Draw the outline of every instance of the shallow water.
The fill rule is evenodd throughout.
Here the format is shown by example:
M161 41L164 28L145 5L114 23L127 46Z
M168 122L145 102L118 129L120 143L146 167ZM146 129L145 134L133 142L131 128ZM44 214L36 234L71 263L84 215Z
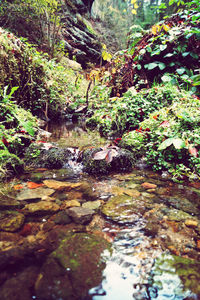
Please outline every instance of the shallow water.
M25 192L29 193L28 182L42 183L46 180L56 180L60 182L71 182L71 184L86 182L90 185L92 191L73 190L68 192L67 199L76 199L82 207L86 202L90 202L92 196L97 195L96 199L101 201L100 207L96 209L96 215L99 219L92 225L78 225L72 222L68 224L56 222L56 213L48 215L36 213L32 215L25 215L25 222L22 228L13 232L2 230L0 234L0 256L5 258L18 245L22 248L25 254L15 251L8 260L1 264L0 289L0 299L18 299L22 300L35 299L79 300L83 299L102 300L115 300L150 299L167 300L200 299L200 265L198 261L200 257L200 191L198 185L176 184L148 170L140 170L134 169L130 174L115 174L98 178L91 177L83 173L80 164L75 161L61 170L34 170L11 182L2 189L4 195L18 196ZM111 248L100 251L99 261L96 266L97 270L89 269L95 266L89 266L86 255L81 251L82 260L85 270L80 266L73 271L73 267L78 267L75 257L79 255L78 249L74 249L74 258L68 261L65 256L60 260L61 254L66 245L56 246L52 245L57 243L54 236L57 231L59 236L63 236L67 231L78 234L84 232L101 237L109 242ZM71 124L62 124L62 126L54 127L50 142L57 142L60 147L69 147L83 149L108 143L96 133L89 133L78 126ZM51 201L60 207L60 211L65 211L63 204L66 199L66 195L61 188L54 193L56 199ZM156 184L156 189L146 189L141 185L145 182ZM65 267L65 271L57 271L57 261ZM24 208L16 205L17 211L24 213ZM22 185L19 190L13 192L13 186ZM27 251L27 241L30 248L35 244L34 249ZM92 274L93 285L86 271ZM60 250L58 258L56 250L58 246ZM56 255L56 263L51 261ZM23 274L28 274L26 281ZM9 208L3 206L2 211ZM72 235L71 240L78 237ZM71 295L66 294L72 289ZM22 290L23 285L24 286L24 296Z

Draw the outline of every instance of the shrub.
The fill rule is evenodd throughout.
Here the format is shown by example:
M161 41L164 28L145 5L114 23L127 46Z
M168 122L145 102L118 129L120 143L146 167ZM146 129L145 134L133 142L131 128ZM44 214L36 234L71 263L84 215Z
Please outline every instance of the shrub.
M125 134L122 139L122 145L126 148L130 149L138 156L144 155L147 163L155 170L167 170L172 173L174 177L187 176L192 176L192 174L200 175L200 162L199 158L200 152L200 135L199 131L200 121L200 112L199 114L200 104L199 99L191 96L185 92L185 96L179 98L178 102L176 98L169 107L165 107L151 114L148 119L145 120L139 124L140 128L141 129ZM183 94L180 91L180 96Z

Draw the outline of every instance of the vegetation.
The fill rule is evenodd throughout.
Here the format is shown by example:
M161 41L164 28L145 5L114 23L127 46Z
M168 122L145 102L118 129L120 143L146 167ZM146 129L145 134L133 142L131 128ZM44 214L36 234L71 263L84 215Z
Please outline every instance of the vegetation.
M110 138L117 137L116 142L133 152L135 161L143 157L152 168L158 171L167 170L176 178L187 176L194 178L200 174L200 135L198 131L200 123L199 113L200 75L199 65L200 49L199 45L200 35L200 12L197 0L184 3L178 0L162 1L159 7L157 1L151 1L151 6L147 5L147 1L138 0L116 1L106 0L99 2L93 12L98 18L98 12L102 10L104 21L108 23L111 15L110 29L122 28L116 39L128 32L128 39L125 50L118 51L115 55L111 56L109 44L102 46L102 61L107 62L103 67L87 72L87 82L81 73L78 74L65 65L67 58L63 55L62 59L51 58L56 54L62 17L62 6L60 1L52 0L24 1L22 5L18 0L14 1L5 1L0 13L0 22L3 22L16 33L21 33L20 24L31 25L32 30L38 33L35 37L29 33L28 26L24 28L24 36L28 36L29 40L17 37L11 32L1 28L0 33L0 101L0 172L6 174L3 170L7 168L12 172L23 169L22 159L24 154L24 148L36 138L38 127L34 115L46 119L60 118L63 114L72 113L83 103L90 116L86 121L87 126L98 129L101 134ZM177 11L176 13L160 21L161 17L165 14ZM30 35L37 46L30 43ZM117 16L117 22L113 23L113 16ZM88 22L89 33L93 31ZM71 10L75 9L70 0ZM48 54L44 53L43 49L48 50ZM31 15L26 19L28 11ZM153 26L154 21L160 22ZM151 17L154 11L155 19ZM14 18L11 17L14 10Z

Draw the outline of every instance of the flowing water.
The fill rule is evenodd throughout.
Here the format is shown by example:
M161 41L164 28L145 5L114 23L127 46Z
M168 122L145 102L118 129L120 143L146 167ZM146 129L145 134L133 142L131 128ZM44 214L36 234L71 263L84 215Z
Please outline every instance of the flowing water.
M0 286L0 300L7 300L13 299L26 300L33 299L82 300L115 300L150 299L167 300L200 299L200 230L200 183L175 184L168 178L154 173L147 169L135 169L127 174L113 174L101 177L92 177L83 173L81 164L76 160L79 150L105 145L107 141L99 137L97 133L89 133L81 127L69 123L47 129L53 133L48 142L56 142L61 147L69 147L74 154L74 159L62 169L58 170L34 169L17 179L2 187L3 193L0 204L2 209L0 221L0 257L1 263ZM72 206L91 208L96 211L90 222L76 221L73 215L69 222L66 212ZM71 187L67 191L62 187L52 186L47 188L42 186L43 182L48 185L54 181L58 184L64 182L70 183ZM7 223L20 222L19 219L13 219L13 210L21 215L21 224L15 230ZM11 203L4 204L3 196L11 199ZM38 190L42 189L42 196L32 196ZM49 197L48 188L53 189L53 196ZM14 203L14 196L22 204ZM69 201L77 201L69 205ZM49 204L44 208L44 202ZM36 203L37 209L32 207ZM145 187L144 183L151 184Z

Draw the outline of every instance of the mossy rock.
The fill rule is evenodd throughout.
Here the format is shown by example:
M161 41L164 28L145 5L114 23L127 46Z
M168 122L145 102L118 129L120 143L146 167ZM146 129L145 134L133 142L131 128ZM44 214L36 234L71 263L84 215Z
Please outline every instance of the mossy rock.
M196 300L200 294L200 284L199 286L200 278L200 263L197 261L173 255L164 254L155 260L155 263L152 269L151 276L149 279L151 282L152 291L155 290L157 291L157 298L162 299L164 295L169 292L174 295L174 299L192 299L195 293L197 296Z
M24 169L24 164L22 160L14 154L13 154L6 150L0 150L0 179L2 179L13 176L13 175L22 173Z
M18 230L23 225L25 220L25 216L23 214L13 211L5 211L0 213L0 230L3 231L10 232L14 232Z
M60 299L67 300L72 299L77 300L86 299L89 289L100 284L102 280L102 272L105 267L105 263L102 259L102 254L105 249L110 250L110 244L101 237L86 233L68 233L61 242L57 250L50 254L43 266L37 280L35 288L37 297L40 299Z
M47 150L45 149L43 144L35 144L35 143L30 145L27 149L25 153L25 158L24 160L27 165L30 165L39 168L47 168L51 169L56 168L54 169L62 168L68 161L72 156L72 155L71 151L66 148L59 148L55 146Z
M116 151L118 152L116 156L115 155L109 163L106 159L100 159L98 160L94 159L94 155L99 152L103 150L102 148L95 148L93 149L89 149L85 150L83 154L83 158L82 162L84 167L84 171L92 175L105 175L114 172L127 172L132 170L133 160L132 155L130 151L118 148Z

